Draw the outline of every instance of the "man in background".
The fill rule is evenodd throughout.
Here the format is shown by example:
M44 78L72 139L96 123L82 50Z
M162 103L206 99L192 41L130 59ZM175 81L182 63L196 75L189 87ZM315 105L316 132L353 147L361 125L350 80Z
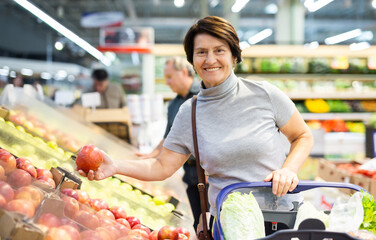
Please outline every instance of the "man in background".
M126 106L125 95L122 85L110 82L108 72L104 69L95 69L92 73L93 84L93 88L91 92L97 92L100 94L101 104L96 108L121 108Z
M170 101L168 108L167 119L168 120L164 136L156 148L151 153L147 154L135 153L142 158L148 158L157 157L160 153L164 142L172 126L175 117L180 107L185 101L189 99L199 91L199 83L194 80L195 72L192 66L185 58L179 57L172 57L165 62L164 73L166 83L177 95L174 99ZM183 180L187 185L187 193L190 203L194 218L194 227L196 230L201 210L199 193L197 185L198 183L198 179L196 167L196 159L191 155L183 167L185 171L183 178Z

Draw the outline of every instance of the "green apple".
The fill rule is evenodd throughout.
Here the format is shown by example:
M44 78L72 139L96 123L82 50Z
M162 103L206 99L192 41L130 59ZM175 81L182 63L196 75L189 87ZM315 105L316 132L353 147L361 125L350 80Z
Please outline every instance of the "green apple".
M165 204L165 201L163 197L159 196L155 196L153 199L153 202L157 205L161 205Z
M58 146L56 142L54 141L49 141L48 140L47 145L53 149L56 149Z
M53 168L57 168L55 167L59 166L59 161L55 158L52 158L48 159L46 163L47 169Z
M0 121L3 122L5 122L4 118L0 117Z
M9 126L14 127L15 127L15 124L13 122L9 121L5 121L5 124L6 122Z
M19 125L15 127L17 128L15 129L17 129L22 132L26 132L25 128Z

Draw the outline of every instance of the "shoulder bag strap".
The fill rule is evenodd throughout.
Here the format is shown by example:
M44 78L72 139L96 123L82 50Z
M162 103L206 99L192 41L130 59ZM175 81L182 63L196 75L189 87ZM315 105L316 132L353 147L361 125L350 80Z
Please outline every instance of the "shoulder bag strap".
M206 212L208 212L207 205L208 200L207 199L206 180L204 171L200 164L200 160L199 155L197 139L196 122L196 111L197 99L197 95L195 95L192 99L192 127L193 139L195 154L196 161L196 165L198 176L198 187L200 198L200 202L202 214L201 213L202 219L204 235L209 236L208 226L207 223Z

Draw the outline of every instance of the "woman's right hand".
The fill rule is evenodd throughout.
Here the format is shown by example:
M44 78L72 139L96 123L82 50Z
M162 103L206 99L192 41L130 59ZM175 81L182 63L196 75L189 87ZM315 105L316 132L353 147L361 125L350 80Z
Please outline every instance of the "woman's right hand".
M90 171L86 173L82 170L76 168L76 169L80 175L86 177L90 180L102 180L106 178L114 175L117 174L117 170L118 168L117 163L116 161L111 159L104 151L100 150L103 156L103 161L99 167L96 171L90 170Z

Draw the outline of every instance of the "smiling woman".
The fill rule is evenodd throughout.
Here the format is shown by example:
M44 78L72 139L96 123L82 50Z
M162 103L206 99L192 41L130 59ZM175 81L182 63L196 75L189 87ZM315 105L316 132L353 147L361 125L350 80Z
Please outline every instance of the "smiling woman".
M313 143L312 134L293 103L281 90L265 81L257 81L239 78L233 72L233 66L241 61L241 52L237 35L232 25L225 19L213 16L209 16L199 20L188 30L184 42L184 47L188 60L194 67L198 75L202 80L200 91L197 97L196 116L197 141L199 148L200 164L208 176L209 188L208 194L210 205L210 211L213 217L216 209L216 199L219 192L225 187L234 183L260 181L272 181L272 191L277 197L285 196L287 192L295 189L299 181L297 173L312 149ZM143 180L153 181L166 179L181 168L191 154L195 155L192 131L192 101L185 101L181 106L170 131L165 139L161 152L157 158L153 158L141 160L114 160L104 153L103 163L97 171L89 171L88 175L80 169L80 174L89 178L99 180L115 174L121 174ZM286 136L291 145L285 145L281 133ZM288 147L290 150L287 156ZM291 198L299 197L295 195Z

